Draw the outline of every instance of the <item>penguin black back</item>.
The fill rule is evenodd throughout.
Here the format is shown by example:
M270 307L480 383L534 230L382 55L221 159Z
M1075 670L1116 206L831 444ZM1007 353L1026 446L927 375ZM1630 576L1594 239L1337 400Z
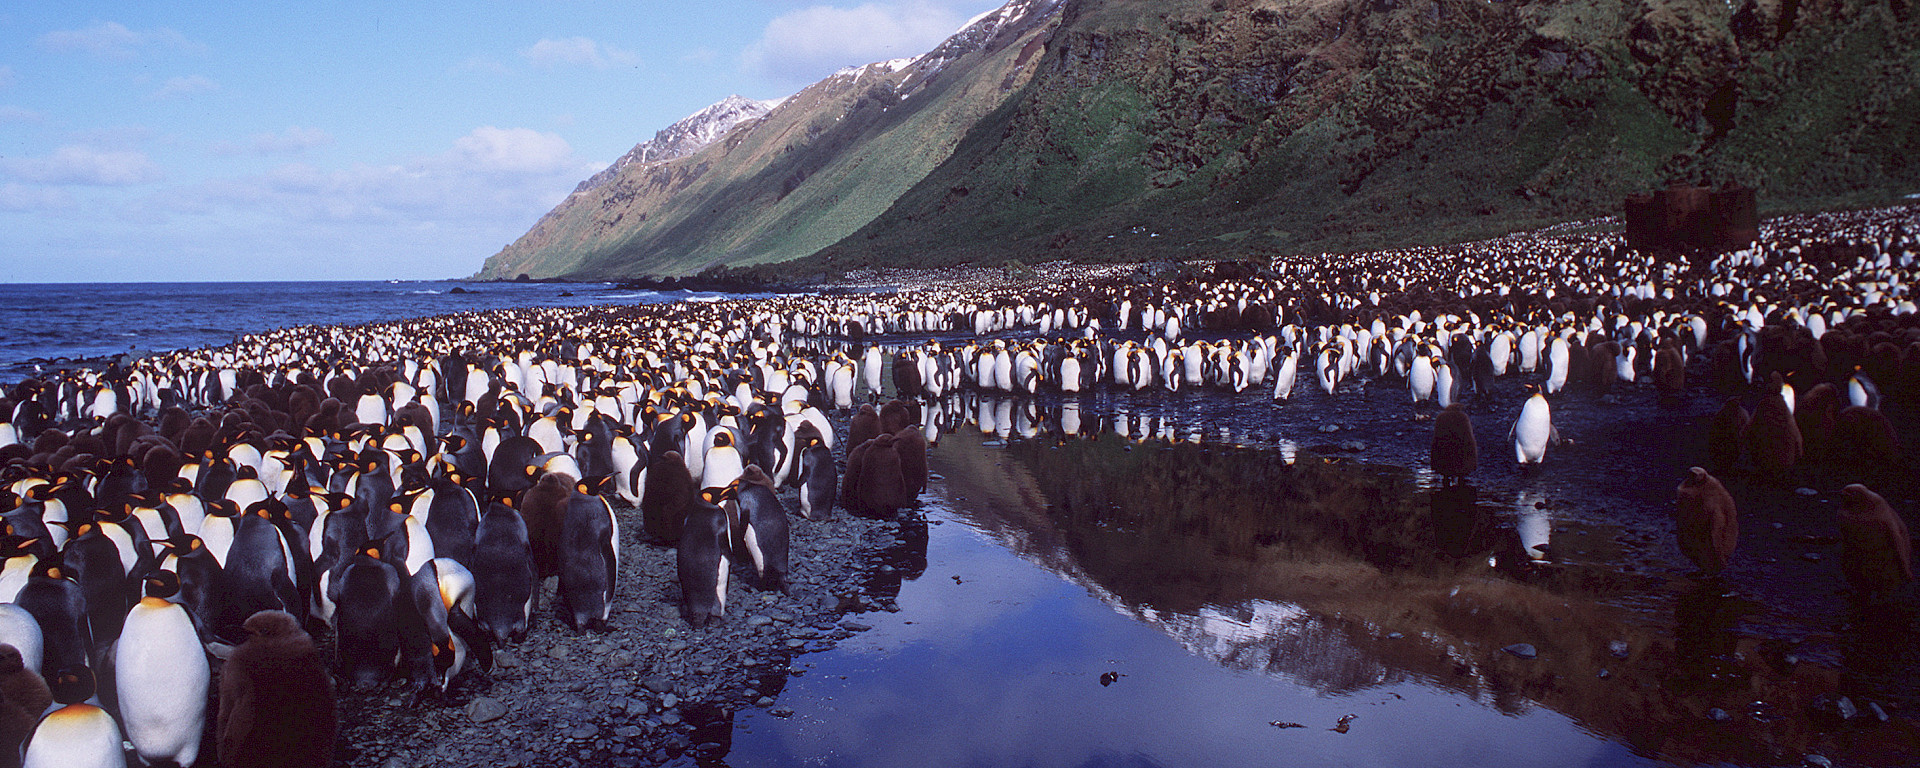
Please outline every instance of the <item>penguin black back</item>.
M499 643L516 642L525 636L536 585L536 576L526 525L519 512L513 508L511 494L502 494L491 501L476 530L473 571L475 582L477 620Z
M619 559L618 549L619 539L617 518L601 495L611 488L611 474L578 482L564 505L558 551L560 561L558 594L563 604L563 615L574 629L587 628L603 632L606 628L617 579Z

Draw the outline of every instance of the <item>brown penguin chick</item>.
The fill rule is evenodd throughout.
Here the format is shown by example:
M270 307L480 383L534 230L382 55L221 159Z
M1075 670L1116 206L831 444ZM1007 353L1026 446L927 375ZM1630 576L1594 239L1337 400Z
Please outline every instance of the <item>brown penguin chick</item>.
M310 637L290 613L275 610L256 613L243 623L251 637L235 648L222 669L216 734L219 763L226 768L300 768L329 766L332 760L336 727L334 695L330 678Z
M873 446L873 439L855 445L848 451L845 468L840 481L840 506L854 514L865 514L868 510L860 489L861 479L865 471L867 457Z
M903 473L895 435L884 433L871 440L859 478L859 497L868 511L883 517L890 517L901 507L909 506L914 498L906 494L908 486Z
M683 532L688 508L693 502L696 493L695 484L679 451L667 451L649 456L646 480L642 492L640 507L644 531L655 540L677 545Z
M913 407L904 401L897 399L889 401L882 406L879 412L880 419L879 430L886 433L896 433L917 422Z
M1841 562L1842 570L1851 587L1863 598L1894 591L1913 578L1912 545L1906 524L1883 497L1863 485L1853 484L1842 488L1842 505L1837 515L1843 548Z
M1783 397L1775 394L1780 389L1778 373L1773 375L1774 382L1768 386L1753 414L1747 433L1747 449L1756 466L1763 476L1777 478L1800 460L1803 447L1802 438L1798 426Z
M1435 417L1430 453L1430 469L1442 477L1444 487L1463 480L1477 469L1478 457L1477 444L1470 418L1465 410L1457 403L1448 406Z
M1689 476L1676 488L1675 509L1676 535L1683 554L1706 575L1716 575L1723 571L1737 546L1739 532L1736 506L1734 500L1719 480L1700 467L1691 467Z
M10 644L0 644L0 765L18 765L21 744L34 730L41 716L53 702L52 695L40 671L25 669L20 651Z
M1833 436L1836 415L1843 401L1839 390L1829 383L1822 382L1808 389L1806 393L1798 397L1794 412L1794 417L1802 436L1804 456L1810 461L1819 461L1827 458L1834 445Z
M573 478L556 472L542 475L523 495L518 506L526 524L528 538L538 579L543 579L559 575L559 544L562 533L562 522L567 504L573 492Z
M881 425L879 415L871 404L862 404L852 417L849 424L849 435L847 445L852 446L858 446L881 433Z
M1712 418L1708 428L1707 437L1708 463L1712 471L1725 474L1733 470L1739 462L1742 449L1746 441L1751 418L1738 397L1729 397Z
M1900 446L1898 438L1887 418L1879 410L1863 406L1847 405L1833 417L1832 436L1833 455L1841 460L1868 465L1893 461L1900 456Z
M1611 340L1601 340L1589 345L1588 356L1593 363L1590 370L1590 379L1598 393L1605 394L1609 392L1614 382L1618 377L1615 367L1611 362L1621 354L1620 344Z
M1685 393L1686 385L1685 365L1680 352L1676 345L1670 339L1655 350L1652 362L1652 378L1657 390L1662 396L1677 397Z
M924 433L916 426L909 425L895 432L895 450L899 457L902 475L906 493L909 498L917 498L925 488L928 481L927 444Z

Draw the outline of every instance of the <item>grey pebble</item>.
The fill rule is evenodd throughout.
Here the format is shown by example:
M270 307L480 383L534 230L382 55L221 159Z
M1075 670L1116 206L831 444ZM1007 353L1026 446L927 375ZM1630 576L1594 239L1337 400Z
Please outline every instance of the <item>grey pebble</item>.
M1516 657L1523 659L1531 659L1536 658L1537 654L1536 648L1530 644L1526 643L1517 643L1504 647L1502 650Z
M498 700L486 697L476 697L469 704L467 708L467 714L474 723L486 723L503 717L507 711L506 705Z

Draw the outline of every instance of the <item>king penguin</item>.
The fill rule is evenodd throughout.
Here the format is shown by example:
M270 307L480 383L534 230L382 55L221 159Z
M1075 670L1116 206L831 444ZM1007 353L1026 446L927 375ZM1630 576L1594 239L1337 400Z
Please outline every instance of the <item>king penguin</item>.
M210 671L196 628L184 606L168 600L180 591L178 577L170 571L156 570L145 579L145 596L128 614L115 651L115 678L120 709L127 737L142 761L150 765L168 761L183 766L193 765L198 755L205 723Z
M23 768L124 768L127 760L121 749L120 728L111 715L99 707L85 703L94 696L96 684L92 669L82 666L62 670L52 677L51 689L55 703L61 706L43 717L25 746L22 763Z
M1537 465L1542 462L1549 443L1558 443L1561 439L1552 423L1549 404L1536 385L1529 383L1525 387L1531 394L1523 406L1510 432L1516 454L1516 460L1523 465Z

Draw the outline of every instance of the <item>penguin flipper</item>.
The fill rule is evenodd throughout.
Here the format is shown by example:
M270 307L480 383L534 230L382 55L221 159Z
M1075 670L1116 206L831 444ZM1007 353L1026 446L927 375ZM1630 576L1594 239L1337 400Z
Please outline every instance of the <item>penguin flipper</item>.
M486 632L470 617L463 611L456 610L448 612L448 624L451 631L468 645L469 654L475 659L477 665L482 672L490 672L493 667L492 638L490 633Z

